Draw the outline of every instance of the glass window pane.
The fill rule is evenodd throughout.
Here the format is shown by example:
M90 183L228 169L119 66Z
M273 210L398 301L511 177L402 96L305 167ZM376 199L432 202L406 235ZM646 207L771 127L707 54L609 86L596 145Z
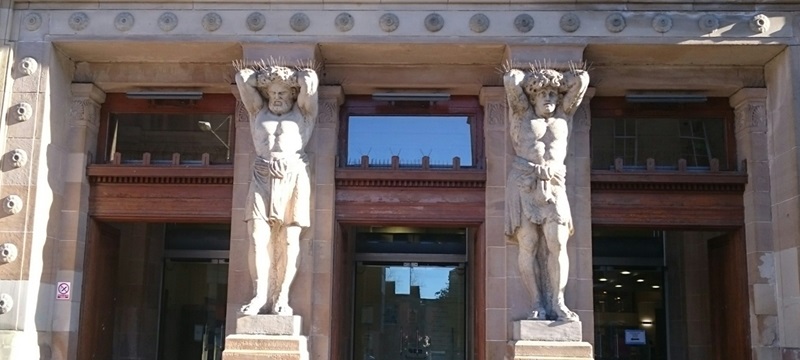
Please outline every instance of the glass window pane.
M117 152L121 154L123 163L137 162L141 160L144 153L148 151L151 155L151 163L170 163L174 152L181 154L181 163L201 163L203 153L209 153L211 163L231 163L231 154L230 147L232 138L229 129L231 125L231 116L216 114L113 114L110 125L110 154L109 159L113 158L113 154Z
M473 159L470 122L468 116L350 116L348 126L347 166L360 165L362 156L370 156L370 166L390 166L392 156L398 156L402 166L421 166L423 156L429 156L431 167L452 167L453 157L459 157L461 166L468 167L473 166Z

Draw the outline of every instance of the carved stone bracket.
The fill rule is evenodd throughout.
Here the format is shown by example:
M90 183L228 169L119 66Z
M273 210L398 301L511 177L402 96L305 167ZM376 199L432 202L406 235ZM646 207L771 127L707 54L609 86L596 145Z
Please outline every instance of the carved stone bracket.
M480 102L484 107L485 111L484 116L484 120L487 125L487 128L492 128L496 127L504 129L505 127L507 112L507 105L505 97L505 90L501 87L485 87L481 89L480 96Z
M344 94L342 88L338 86L321 86L319 89L319 98L318 127L323 128L337 127L338 121L338 113L340 105L344 102Z
M578 108L574 116L573 121L573 132L584 132L588 133L590 131L591 123L591 117L590 104L593 97L595 93L595 88L588 88L584 96L583 100L581 104Z

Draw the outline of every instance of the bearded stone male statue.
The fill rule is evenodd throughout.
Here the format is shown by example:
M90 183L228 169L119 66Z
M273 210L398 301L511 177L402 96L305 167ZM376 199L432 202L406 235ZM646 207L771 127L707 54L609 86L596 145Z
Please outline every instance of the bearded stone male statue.
M573 231L573 224L565 187L567 146L574 114L582 100L589 83L589 77L587 71L577 68L561 71L533 66L528 70L511 69L503 76L509 112L511 138L515 153L506 189L505 234L519 245L518 264L522 281L533 299L529 320L578 321L578 316L565 305L564 292L568 277L569 263L566 244Z
M311 190L308 169L308 161L305 150L315 126L318 110L318 78L316 72L311 68L295 69L283 66L269 65L262 62L251 67L239 66L235 79L243 103L249 114L251 132L256 153L245 211L245 218L250 242L251 266L254 270L255 291L253 299L240 310L246 315L254 315L262 313L281 315L293 315L289 297L290 288L296 274L300 249L299 239L302 229L310 226L310 202ZM281 263L271 276L270 271L277 257L277 252L285 254ZM270 291L272 282L280 283L277 296L271 296ZM264 309L274 297L274 304Z

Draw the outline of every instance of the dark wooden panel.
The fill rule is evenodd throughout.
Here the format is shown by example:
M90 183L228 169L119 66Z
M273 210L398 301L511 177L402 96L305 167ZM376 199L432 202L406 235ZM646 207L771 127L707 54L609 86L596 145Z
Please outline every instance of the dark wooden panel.
M749 329L749 320L746 316L749 312L745 248L744 240L739 230L710 240L708 244L709 275L710 293L714 295L709 306L711 310L711 334L713 359L720 360L751 360Z
M741 193L672 192L606 191L593 189L591 201L592 205L592 223L598 225L622 225L660 227L707 227L711 228L728 227L738 227L744 225L744 210Z
M459 225L479 224L484 221L485 213L485 198L484 189L444 188L403 188L399 189L381 188L349 188L336 190L336 212L337 220L344 223L397 224L426 224Z
M104 220L142 221L162 221L170 220L193 221L230 221L232 204L232 184L111 184L101 183L92 185L89 210L90 215Z
M113 349L115 308L118 260L119 256L119 231L104 224L98 222L94 219L90 219L87 240L82 294L81 315L79 323L79 335L77 354L78 360L111 359Z

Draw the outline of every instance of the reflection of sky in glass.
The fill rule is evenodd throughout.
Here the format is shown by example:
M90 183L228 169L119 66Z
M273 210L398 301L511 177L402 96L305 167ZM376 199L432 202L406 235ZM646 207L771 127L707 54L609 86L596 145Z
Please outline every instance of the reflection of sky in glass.
M360 165L360 156L369 155L372 164L389 164L392 156L399 155L401 164L421 164L422 156L430 156L430 165L451 165L453 157L459 157L462 166L472 166L470 126L467 122L467 116L349 116L348 165Z
M398 267L392 266L385 269L385 281L395 281L395 294L407 295L411 293L411 286L420 286L420 297L423 299L434 299L437 297L436 293L448 287L449 281L449 272L455 268L452 267Z

